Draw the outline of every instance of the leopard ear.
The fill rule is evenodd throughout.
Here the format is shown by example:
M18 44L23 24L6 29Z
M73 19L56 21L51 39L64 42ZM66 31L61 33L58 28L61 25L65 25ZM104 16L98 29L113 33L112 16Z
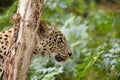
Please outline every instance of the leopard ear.
M50 26L46 23L42 21L41 22L38 30L38 34L45 38L48 38L50 33L53 31L53 27Z

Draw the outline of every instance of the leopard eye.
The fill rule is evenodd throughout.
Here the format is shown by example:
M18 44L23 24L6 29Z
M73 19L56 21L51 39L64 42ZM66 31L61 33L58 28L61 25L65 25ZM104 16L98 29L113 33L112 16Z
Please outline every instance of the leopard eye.
M65 49L65 46L63 42L58 42L58 47L61 49Z
M63 42L61 42L61 48L65 49L65 46Z

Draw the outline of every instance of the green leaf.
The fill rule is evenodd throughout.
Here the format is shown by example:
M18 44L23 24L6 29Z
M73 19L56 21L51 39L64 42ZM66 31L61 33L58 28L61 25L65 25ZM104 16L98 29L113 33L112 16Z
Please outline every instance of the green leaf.
M81 64L75 67L76 70L81 70L85 68L87 64L83 63L84 64Z

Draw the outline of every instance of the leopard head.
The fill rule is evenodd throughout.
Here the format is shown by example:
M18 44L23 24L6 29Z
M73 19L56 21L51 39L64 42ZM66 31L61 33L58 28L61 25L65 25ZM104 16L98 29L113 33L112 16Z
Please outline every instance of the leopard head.
M65 62L72 54L72 53L69 47L65 38L65 37L61 31L53 27L49 26L48 25L44 25L44 29L45 27L46 26L47 28L45 30L41 29L42 31L39 32L40 35L38 37L40 42L37 43L37 45L36 52L38 52L34 54L36 54L43 55L41 56L46 56L58 62Z

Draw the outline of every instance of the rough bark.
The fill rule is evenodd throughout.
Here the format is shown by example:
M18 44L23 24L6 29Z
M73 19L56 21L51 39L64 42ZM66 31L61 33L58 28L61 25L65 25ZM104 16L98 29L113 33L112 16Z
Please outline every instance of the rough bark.
M19 0L18 8L16 13L14 17L13 18L14 23L13 26L14 30L13 28L13 36L11 40L11 44L9 45L8 56L6 62L6 66L4 74L3 80L25 80L26 78L30 63L31 59L31 55L35 47L35 41L36 43L35 36L37 31L39 27L41 16L43 4L44 0Z

